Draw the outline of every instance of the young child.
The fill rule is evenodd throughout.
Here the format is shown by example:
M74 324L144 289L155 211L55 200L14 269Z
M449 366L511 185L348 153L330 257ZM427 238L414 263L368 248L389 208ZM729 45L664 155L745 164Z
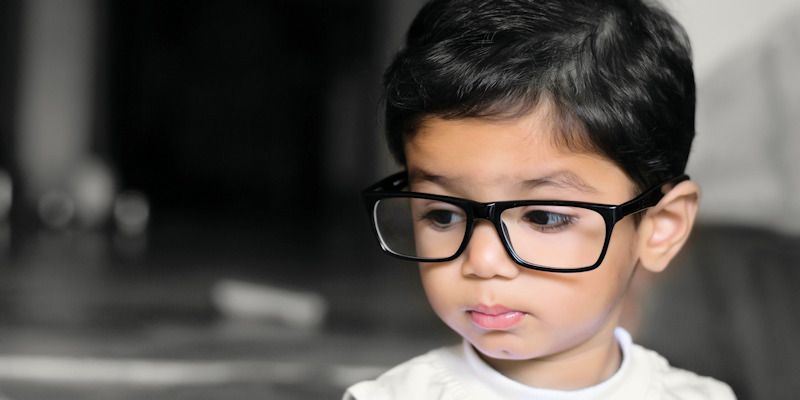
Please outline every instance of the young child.
M385 179L363 192L381 248L392 255L418 262L424 290L435 313L465 340L461 346L438 349L399 365L375 379L349 387L344 399L374 400L389 399L734 399L734 394L726 384L669 366L661 356L632 343L629 334L618 326L623 298L636 270L663 271L687 239L695 219L699 187L683 174L694 134L695 90L688 39L679 24L662 9L636 0L433 0L419 12L408 33L405 47L384 74L388 144L405 171Z

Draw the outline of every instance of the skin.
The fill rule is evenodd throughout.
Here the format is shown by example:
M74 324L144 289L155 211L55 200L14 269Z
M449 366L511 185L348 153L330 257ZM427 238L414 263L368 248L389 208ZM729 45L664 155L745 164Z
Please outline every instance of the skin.
M699 190L694 182L686 181L673 188L657 207L649 209L637 227L630 216L615 224L607 256L597 269L584 273L563 274L526 269L516 264L506 252L495 229L488 221L478 220L468 247L460 257L450 262L420 264L421 280L430 304L437 315L452 329L472 344L485 361L501 373L517 381L535 387L567 390L592 386L610 377L619 367L622 356L612 332L619 323L624 296L637 268L661 271L684 243L693 224ZM505 120L428 118L406 142L405 151L413 191L461 197L483 202L528 199L572 200L609 204L621 204L636 196L635 186L622 169L604 157L591 153L578 153L554 146L552 138L554 133L547 107L543 106L520 118ZM470 309L479 304L490 306L499 305L525 313L523 319L509 330L491 330L480 327L470 317ZM524 186L522 182L536 178L540 184Z

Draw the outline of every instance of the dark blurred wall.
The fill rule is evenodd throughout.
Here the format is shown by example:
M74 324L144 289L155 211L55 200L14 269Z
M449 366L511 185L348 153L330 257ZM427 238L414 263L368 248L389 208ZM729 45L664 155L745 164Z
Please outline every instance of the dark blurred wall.
M13 151L14 145L13 135L14 127L15 100L17 88L16 84L18 71L19 31L20 4L17 0L0 1L0 61L0 87L0 168L13 169L15 164Z
M98 105L104 116L94 144L99 152L108 154L115 164L123 185L148 192L155 207L170 212L197 212L225 217L316 218L311 211L332 190L323 183L326 165L321 164L330 87L334 87L344 72L366 75L356 69L369 65L373 43L373 3L365 1L202 1L190 2L149 0L130 2L114 2L103 4L105 52L100 63L106 63L104 84L99 87L108 103ZM360 80L355 95L367 92L367 80ZM375 134L362 124L358 136ZM364 98L358 104L375 100ZM344 118L363 118L362 114Z

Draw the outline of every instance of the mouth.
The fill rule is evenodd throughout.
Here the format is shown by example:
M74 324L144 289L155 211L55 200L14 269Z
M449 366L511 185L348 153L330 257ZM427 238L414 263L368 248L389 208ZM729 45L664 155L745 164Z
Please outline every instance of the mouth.
M470 318L475 325L483 329L490 330L508 330L514 327L520 323L526 314L522 311L510 309L502 305L487 306L482 304L467 308L467 312Z

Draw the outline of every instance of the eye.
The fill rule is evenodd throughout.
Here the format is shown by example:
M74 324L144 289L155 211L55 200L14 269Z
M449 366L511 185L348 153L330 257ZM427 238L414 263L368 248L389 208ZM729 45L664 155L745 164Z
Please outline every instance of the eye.
M444 209L434 209L426 212L421 219L427 221L434 226L440 229L444 229L463 222L465 219L463 215L457 211Z
M533 210L524 214L523 219L530 224L534 226L535 229L542 231L546 231L562 229L574 222L574 218L571 216L543 210Z

